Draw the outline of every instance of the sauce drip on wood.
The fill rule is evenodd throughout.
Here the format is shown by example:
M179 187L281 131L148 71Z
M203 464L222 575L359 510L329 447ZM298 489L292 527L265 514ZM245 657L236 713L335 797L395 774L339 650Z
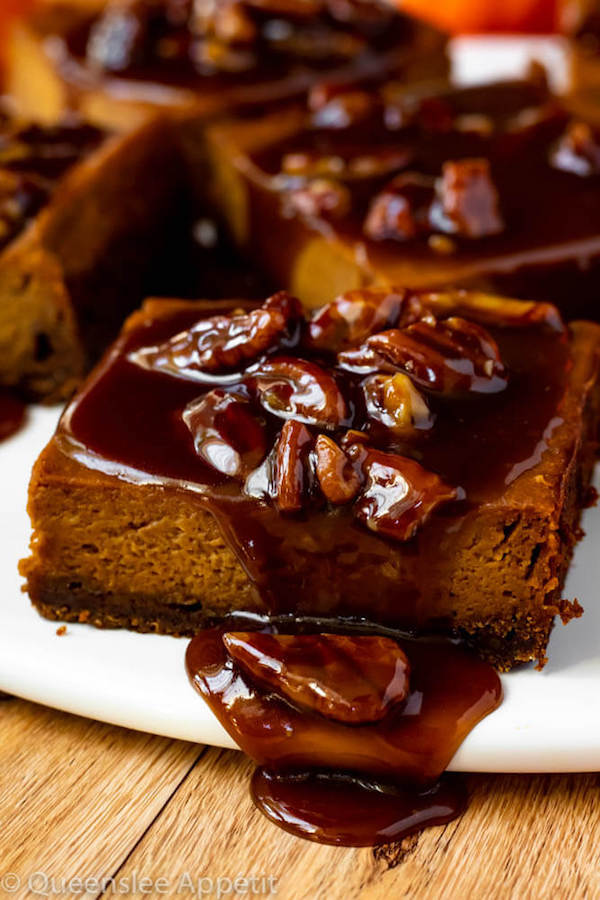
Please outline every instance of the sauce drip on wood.
M499 677L493 668L456 643L435 637L416 638L387 631L384 638L353 631L342 636L321 633L292 636L260 632L231 632L216 628L201 631L188 646L186 662L190 680L230 735L258 765L252 781L252 796L259 809L272 821L291 833L322 843L352 846L371 846L397 840L427 826L451 821L465 809L466 791L460 779L442 774L471 728L500 704L502 693ZM346 705L352 701L355 709L369 710L364 721L351 720ZM409 690L398 694L398 685L406 675ZM373 713L375 699L387 704ZM402 657L409 661L398 679ZM314 695L325 702L315 709ZM398 695L390 699L393 685Z

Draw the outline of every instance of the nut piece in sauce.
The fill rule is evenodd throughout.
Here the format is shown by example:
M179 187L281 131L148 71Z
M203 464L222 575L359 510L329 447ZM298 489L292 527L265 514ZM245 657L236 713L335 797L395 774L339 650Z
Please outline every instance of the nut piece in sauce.
M367 340L366 347L403 371L420 387L449 396L472 393L495 393L505 389L508 383L506 371L502 362L497 344L489 333L481 326L458 317L453 317L442 321L420 321L403 330L394 329L374 335Z
M209 381L222 374L231 373L244 367L267 351L286 343L292 343L294 331L302 315L300 302L285 292L280 292L271 297L260 307L245 313L233 315L218 315L200 320L189 328L157 346L142 348L130 354L129 360L144 367L192 380Z
M397 437L408 440L432 428L435 418L422 395L414 385L409 377L401 372L393 375L376 374L366 379L363 385L366 409L370 419L387 428Z
M427 470L414 460L396 454L388 453L355 444L349 448L348 455L360 461L366 480L364 487L354 505L354 513L357 519L373 531L399 541L409 541L427 521L434 510L444 503L459 499L461 495L459 490L446 484L438 475Z
M371 116L374 110L375 99L368 91L358 90L350 91L348 90L329 98L321 97L316 94L311 95L309 102L313 110L312 117L312 124L314 128L331 129L343 129L363 122Z
M337 219L342 218L350 211L351 203L350 192L346 186L330 178L315 178L304 185L290 190L283 195L283 213L287 216L298 214L311 218Z
M360 477L342 448L337 445L329 436L319 435L315 444L315 454L316 460L315 469L317 478L323 494L328 501L335 505L348 503L355 497L359 490L361 484Z
M302 508L307 491L308 473L307 467L308 457L313 441L312 435L302 423L294 420L289 420L284 424L276 447L275 460L275 496L279 510L283 512L297 512Z
M407 698L409 691L410 664L403 650L390 638L375 636L322 634L302 635L281 635L241 632L225 632L223 642L229 654L250 677L295 705L319 714L328 719L352 725L380 721L396 706Z
M557 169L583 177L600 174L600 138L588 123L581 121L572 121L550 155L550 162Z
M430 210L435 194L433 179L414 173L404 173L393 178L372 201L363 228L365 235L373 241L381 241L389 239L404 241L411 240L421 235L430 233L431 229L429 220Z
M102 71L123 72L132 67L144 63L147 51L151 13L150 6L143 0L124 0L118 3L109 3L104 11L92 26L88 40L86 52L88 64Z
M565 327L558 309L552 304L544 302L526 301L475 291L458 289L441 291L425 291L411 294L409 301L413 303L415 308L421 307L421 318L427 311L438 318L457 316L466 318L481 325L503 328L516 328L536 326L543 326L552 331L563 332Z
M405 168L414 159L414 152L409 148L393 148L377 147L370 152L346 157L307 151L285 154L282 159L281 168L282 175L306 178L330 177L346 182L352 182L384 176Z
M334 429L345 424L348 414L348 409L344 398L334 378L325 370L313 362L289 356L274 356L249 369L247 374L257 393L259 401L265 410L274 415L286 419L291 418L326 429Z
M310 348L336 353L354 347L362 342L373 333L396 325L403 311L406 294L405 290L362 290L358 289L344 293L316 312L308 325L305 342Z
M498 234L504 230L504 223L500 213L498 192L492 178L488 160L472 158L446 162L443 166L441 178L436 187L436 199L430 209L430 222L433 229L471 239L481 238Z
M188 404L183 413L182 417L193 438L196 452L209 465L226 476L233 478L244 478L261 463L267 453L267 442L265 430L262 424L252 411L249 402L242 396L219 389L215 389Z

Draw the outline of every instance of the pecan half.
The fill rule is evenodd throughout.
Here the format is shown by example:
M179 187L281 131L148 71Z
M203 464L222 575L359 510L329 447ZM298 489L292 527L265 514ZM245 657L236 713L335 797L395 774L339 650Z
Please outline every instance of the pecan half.
M551 164L558 169L584 177L600 174L600 137L587 122L579 121L573 121L568 126L564 134L553 149L550 155Z
M331 503L335 505L344 504L354 499L359 490L361 484L359 475L343 450L330 437L323 435L319 435L316 441L315 448L316 463L315 468L318 481L324 496Z
M348 455L359 461L365 476L365 485L354 506L354 513L357 519L371 530L398 541L409 541L426 522L434 510L442 504L460 498L460 492L447 484L436 474L425 469L413 459L354 444L348 450Z
M565 326L557 307L550 303L518 300L485 293L458 289L456 290L419 292L411 295L407 303L412 303L415 311L421 306L421 318L429 311L436 317L454 316L465 317L472 321L485 326L516 328L536 326L543 326L553 331L564 332Z
M406 291L372 290L361 290L357 289L341 295L331 302L317 311L308 325L305 341L310 348L337 353L361 343L370 335L385 328L390 328L397 324L403 309Z
M363 344L359 347L339 353L337 359L338 368L359 375L370 375L382 372L394 373L398 369L380 354Z
M403 330L394 329L369 337L366 346L403 371L419 386L428 390L448 395L471 393L494 393L503 390L507 384L507 376L496 342L484 328L472 322L456 317L437 322L420 321Z
M338 219L343 217L349 212L351 205L351 197L348 188L342 184L329 178L316 178L304 185L285 192L283 196L283 213L287 216L298 214L313 218Z
M269 298L261 307L246 313L235 315L219 315L204 319L160 345L141 349L131 354L129 359L142 366L192 380L210 381L212 375L234 372L267 351L282 345L293 342L293 332L302 315L300 302L285 292L281 292Z
M409 692L410 664L405 654L394 640L378 636L321 634L291 635L239 632L225 632L223 642L229 654L250 677L296 705L337 721L349 724L356 724L381 721L391 708L405 700Z
M369 418L388 429L397 437L408 440L423 432L432 428L435 418L422 395L412 383L411 379L403 373L392 375L376 374L366 379L363 385L365 405Z
M267 439L264 426L253 413L247 399L238 394L228 393L222 389L215 389L188 404L183 413L182 417L192 436L197 454L212 467L228 477L244 479L264 458L267 451Z
M348 413L346 402L334 378L322 368L314 363L298 358L283 356L276 356L259 363L247 372L257 392L260 403L269 413L282 418L291 418L326 429L334 429L346 423Z
M430 221L433 228L440 231L473 239L494 235L504 231L504 223L500 213L498 192L491 176L490 165L487 159L467 159L445 162L436 189L436 199L430 209Z
M376 195L371 204L363 226L364 234L373 241L391 239L404 241L413 239L422 234L429 234L431 230L429 219L430 208L435 196L434 180L416 173L405 173L398 176L386 185L380 193Z
M308 454L313 442L312 436L306 427L300 422L293 420L288 420L283 427L277 444L275 466L275 498L281 512L296 512L302 508L307 489L307 468Z

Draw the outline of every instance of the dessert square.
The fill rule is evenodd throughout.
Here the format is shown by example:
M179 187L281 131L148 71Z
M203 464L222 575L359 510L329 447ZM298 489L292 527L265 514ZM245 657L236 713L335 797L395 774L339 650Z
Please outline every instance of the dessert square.
M128 128L156 110L184 110L192 106L203 116L242 106L259 106L301 96L317 78L352 81L359 77L381 77L392 73L405 80L447 73L444 37L434 29L418 23L381 2L322 0L248 0L234 4L221 0L211 5L174 0L114 0L91 9L69 0L51 0L14 29L9 49L7 86L23 113L48 122L75 106L88 120L117 129Z
M6 114L0 122L0 384L19 388L28 398L51 400L70 395L77 381L117 333L123 321L149 289L148 279L157 252L165 241L167 219L174 205L181 173L176 142L167 123L157 120L122 138L69 118L61 125L47 126L26 124Z
M286 285L310 307L318 306L337 293L371 284L401 284L420 289L459 286L555 302L567 318L599 318L598 297L600 246L600 146L598 132L587 122L577 118L539 81L496 84L453 90L437 86L408 87L392 83L339 92L326 87L312 91L307 108L298 105L256 121L234 121L212 125L207 132L208 151L211 155L215 198L239 243L270 272L276 283Z
M198 305L179 301L149 301L126 322L123 333L65 411L56 433L34 467L28 505L33 527L32 556L21 564L30 598L40 613L53 619L182 635L241 614L287 621L308 617L324 631L331 620L461 634L500 669L533 659L542 664L556 614L566 623L582 609L562 596L563 583L579 530L580 509L586 501L598 437L600 326L579 321L566 328L553 306L461 291L434 293L384 289L343 294L309 318L296 299L281 291L259 307L234 301L218 303L200 318Z

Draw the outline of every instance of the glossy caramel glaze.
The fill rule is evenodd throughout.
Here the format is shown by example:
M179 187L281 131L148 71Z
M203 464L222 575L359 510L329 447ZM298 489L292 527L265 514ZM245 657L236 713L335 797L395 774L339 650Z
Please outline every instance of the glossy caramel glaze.
M490 394L457 397L427 396L435 419L434 427L407 440L374 425L371 438L384 456L400 452L451 487L457 500L436 508L413 540L390 540L364 526L354 516L350 504L327 505L319 495L309 493L296 513L281 512L257 470L252 493L241 491L239 481L221 474L198 453L183 412L215 389L235 390L240 376L203 375L201 382L136 365L130 358L138 349L158 344L198 322L197 307L177 308L169 315L167 303L154 318L144 313L119 341L63 417L58 434L59 447L82 463L132 481L157 480L171 487L190 491L219 521L226 538L256 588L267 612L352 615L369 610L376 620L426 624L429 612L415 583L400 584L387 567L400 557L409 561L460 528L466 513L499 503L514 481L536 467L561 423L561 405L572 364L567 335L563 331L541 327L490 328L509 375L507 389ZM368 423L360 389L363 376L330 369L346 400L348 415L342 428L329 433L338 439L347 427L362 428ZM281 431L282 419L263 408L260 413L266 448L274 446ZM303 348L303 357L331 366L331 359ZM355 574L341 584L335 573L342 563ZM249 402L242 384L240 402ZM304 425L310 438L315 426Z
M191 681L236 743L260 766L253 777L252 792L256 804L272 821L295 834L325 843L361 846L396 840L428 825L447 822L463 811L465 800L464 788L454 780L438 780L471 728L500 704L502 691L496 671L454 643L432 638L413 639L397 633L368 648L373 671L384 671L386 661L399 646L410 667L410 690L403 700L392 705L378 721L346 722L332 718L331 705L321 713L307 707L301 692L293 699L282 691L292 672L334 705L340 696L354 697L357 689L351 665L363 642L374 638L347 631L343 639L347 647L346 666L340 664L339 654L322 650L327 634L301 634L296 657L289 647L295 638L275 634L226 632L219 628L201 631L192 641L187 652L187 668ZM225 644L243 643L257 660L274 672L267 685L237 652L233 657ZM358 692L370 689L361 684ZM302 631L302 621L295 628Z

